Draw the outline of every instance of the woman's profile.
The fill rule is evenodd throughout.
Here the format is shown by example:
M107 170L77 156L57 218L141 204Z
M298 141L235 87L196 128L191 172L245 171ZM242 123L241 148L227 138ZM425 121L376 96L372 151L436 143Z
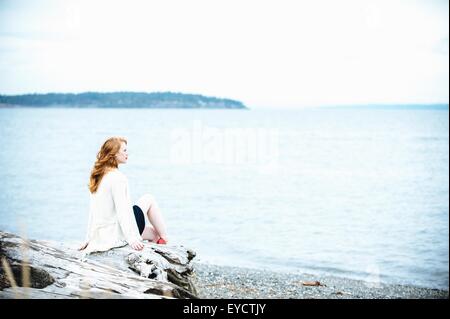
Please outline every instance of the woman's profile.
M98 251L105 251L115 247L120 247L128 244L135 250L143 249L143 239L160 244L167 244L166 228L161 212L156 201L152 195L148 194L141 196L134 206L131 202L128 180L125 174L118 170L118 166L128 161L127 140L120 137L112 137L105 141L97 155L95 164L91 172L89 185L90 197L89 215L86 240L79 249L87 253ZM148 218L150 224L146 225L144 213Z

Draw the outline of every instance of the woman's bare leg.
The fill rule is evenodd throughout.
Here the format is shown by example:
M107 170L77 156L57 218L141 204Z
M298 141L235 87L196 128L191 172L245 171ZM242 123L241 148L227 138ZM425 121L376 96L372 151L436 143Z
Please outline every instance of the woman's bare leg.
M148 240L158 240L160 237L167 241L167 237L166 228L162 215L161 211L156 201L153 196L149 194L145 194L138 200L136 204L138 205L147 216L152 228L148 226L144 230L143 237L145 232L145 237L152 237Z
M160 237L152 225L146 225L143 232L141 236L143 240L148 240L152 242L156 242L159 238Z

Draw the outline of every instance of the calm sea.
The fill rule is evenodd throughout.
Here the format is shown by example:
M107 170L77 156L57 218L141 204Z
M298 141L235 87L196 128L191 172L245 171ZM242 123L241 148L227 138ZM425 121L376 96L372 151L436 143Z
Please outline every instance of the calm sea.
M85 235L89 202L88 179L97 151L107 137L119 135L128 138L129 162L120 168L129 178L132 201L149 192L157 199L168 225L171 242L191 247L198 252L197 260L209 263L285 271L336 275L375 282L406 283L421 286L449 289L449 109L418 109L405 107L401 109L349 108L327 108L288 110L192 110L20 108L16 109L0 109L0 230L25 234L29 237L70 243L81 242Z

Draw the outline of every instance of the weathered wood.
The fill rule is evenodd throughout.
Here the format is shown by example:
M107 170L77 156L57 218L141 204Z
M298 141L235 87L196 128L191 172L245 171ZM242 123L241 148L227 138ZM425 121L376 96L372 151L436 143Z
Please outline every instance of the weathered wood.
M191 262L195 256L195 252L182 246L160 245L146 242L143 251L135 251L127 246L113 249L105 252L86 255L76 249L59 244L47 241L25 240L13 234L0 231L0 258L7 261L6 266L10 268L18 287L11 287L11 282L8 278L7 272L2 262L0 272L0 298L155 298L196 298L196 290L190 278L193 273Z

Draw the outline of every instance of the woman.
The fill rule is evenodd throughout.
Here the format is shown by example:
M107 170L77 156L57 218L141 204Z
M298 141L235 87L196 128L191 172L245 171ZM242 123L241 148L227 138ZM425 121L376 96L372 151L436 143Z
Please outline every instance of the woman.
M150 194L143 195L133 207L131 203L127 177L118 169L118 164L125 164L128 158L127 147L127 142L124 138L113 137L105 141L97 155L97 159L91 173L89 187L90 193L90 204L88 226L86 241L79 249L89 253L96 251L105 251L115 247L120 247L129 244L134 250L142 250L144 246L141 240L147 240L161 244L167 244L166 228L158 204ZM147 215L150 225L145 225L144 213Z

